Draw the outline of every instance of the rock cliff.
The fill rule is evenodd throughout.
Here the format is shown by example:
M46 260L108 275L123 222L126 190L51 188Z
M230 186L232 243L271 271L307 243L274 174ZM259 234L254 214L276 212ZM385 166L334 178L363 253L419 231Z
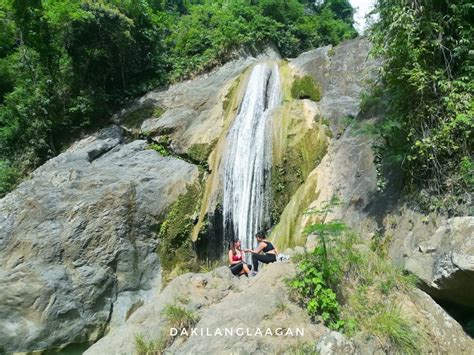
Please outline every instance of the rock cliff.
M225 337L177 337L157 346L172 353L261 353L296 352L310 349L322 353L380 353L394 349L382 349L375 338L349 338L310 321L304 310L291 300L284 280L295 273L294 263L270 264L254 279L234 278L225 266L206 273L179 275L179 267L167 276L174 279L162 290L162 265L173 266L176 250L157 252L159 248L183 234L201 256L219 257L224 247L222 237L220 164L229 126L238 109L251 66L262 60L279 60L279 55L270 49L258 57L244 56L198 78L149 93L113 117L114 125L77 142L67 150L38 169L14 191L0 201L0 353L58 348L75 343L97 341L86 354L134 354L140 338L147 342L157 342L170 329L166 312L167 306L177 306L194 315L195 326L201 328L304 328L304 337L244 337L237 335ZM379 187L380 171L374 161L374 137L365 132L381 117L375 113L360 113L360 95L375 77L379 63L369 57L370 43L360 37L335 47L318 48L289 61L279 61L284 103L273 114L272 218L275 225L270 238L282 249L311 250L318 243L314 236L307 237L302 230L317 218L304 212L317 208L336 194L343 203L328 215L328 219L341 218L368 244L376 239L385 242L393 262L419 278L421 291L400 297L400 307L425 329L430 339L428 350L434 353L444 352L467 353L474 345L460 325L438 304L463 307L469 315L474 307L473 291L473 217L448 218L421 214L395 201ZM290 96L291 85L296 76L310 75L322 90L322 101L300 100ZM193 195L184 212L175 211L189 195ZM163 238L166 228L173 230L170 241Z
M144 299L160 285L160 268L155 251L158 241L152 230L163 218L168 206L180 195L186 192L188 184L196 183L200 175L196 167L178 159L160 156L156 151L146 149L146 142L138 140L127 144L123 140L122 130L115 125L77 143L65 152L35 171L32 177L0 201L0 300L0 348L7 352L50 348L74 342L94 340L102 335L108 322L122 323L129 308L140 299Z

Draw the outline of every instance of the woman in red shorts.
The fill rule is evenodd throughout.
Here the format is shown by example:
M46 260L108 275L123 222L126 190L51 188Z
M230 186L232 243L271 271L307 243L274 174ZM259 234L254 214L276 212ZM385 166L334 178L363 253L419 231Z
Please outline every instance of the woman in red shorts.
M230 248L228 254L229 263L229 267L231 271L234 275L239 276L245 274L247 277L252 267L246 263L243 257L243 253L241 249L241 245L240 240L235 240L230 243Z

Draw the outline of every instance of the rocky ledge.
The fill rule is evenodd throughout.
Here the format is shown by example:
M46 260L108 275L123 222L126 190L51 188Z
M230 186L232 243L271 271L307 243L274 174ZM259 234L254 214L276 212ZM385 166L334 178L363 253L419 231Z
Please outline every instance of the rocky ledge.
M312 323L305 310L292 301L285 280L294 276L296 268L292 262L268 264L255 278L234 277L226 267L221 267L207 273L197 274L188 273L180 276L172 281L166 288L133 314L124 325L116 328L86 351L86 355L120 354L125 355L136 354L138 349L137 338L150 345L149 351L155 350L157 354L163 352L174 354L221 354L225 353L247 354L299 353L304 350L326 354L372 354L393 353L395 349L382 348L380 342L371 334L361 334L351 339L338 332L332 331L320 324ZM416 322L420 329L425 329L428 337L425 350L434 353L445 353L468 354L474 342L465 335L461 327L439 306L428 296L421 291L415 290L413 295L402 295L400 301L403 312ZM194 315L195 322L186 335L173 337L170 342L164 344L161 340L169 335L171 324L165 310L170 304ZM220 337L217 328L225 335L225 329L232 329L235 333ZM245 336L237 335L237 329L243 329ZM258 328L264 335L256 334ZM265 335L268 329L274 333ZM192 329L196 329L195 334L191 334ZM247 337L247 332L255 335Z

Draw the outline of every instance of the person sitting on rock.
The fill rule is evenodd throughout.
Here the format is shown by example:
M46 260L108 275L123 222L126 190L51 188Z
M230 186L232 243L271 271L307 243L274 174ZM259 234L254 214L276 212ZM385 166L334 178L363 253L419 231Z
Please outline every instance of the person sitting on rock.
M252 250L253 249L245 249L244 252L250 252L252 255L253 274L256 274L258 271L258 265L259 261L265 263L265 264L272 263L276 261L277 251L271 242L267 240L265 232L261 231L256 234L256 238L259 244L256 249Z
M243 253L241 249L241 245L240 240L235 240L230 243L230 248L228 253L229 263L229 267L231 271L234 275L239 276L245 274L247 277L250 272L251 268L245 261L243 257Z

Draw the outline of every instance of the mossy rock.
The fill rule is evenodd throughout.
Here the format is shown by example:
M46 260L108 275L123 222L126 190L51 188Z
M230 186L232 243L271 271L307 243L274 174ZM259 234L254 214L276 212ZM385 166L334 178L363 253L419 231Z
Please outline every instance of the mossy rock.
M192 145L189 149L187 153L190 159L201 164L205 164L206 166L208 157L214 148L217 142L217 140L214 141L210 143L199 143Z
M230 110L234 106L236 106L236 99L240 84L241 80L241 76L238 77L238 78L233 81L228 90L223 100L223 105L224 115L228 115Z
M273 222L278 222L283 211L299 187L305 182L306 178L310 173L321 161L327 151L327 141L322 138L318 130L309 131L300 142L294 146L289 146L284 155L282 163L274 166L272 170L272 185L273 201L271 211L271 217Z
M328 57L332 57L335 56L336 52L334 47L331 47L327 52Z
M132 110L122 117L121 122L125 127L132 128L139 128L143 121L149 118L159 118L166 111L162 108L151 104L146 104Z
M321 90L315 82L311 76L307 75L306 76L300 77L295 78L291 88L291 93L293 98L298 99L310 99L314 101L320 101L321 97Z
M179 197L170 208L164 221L161 225L158 233L159 241L159 246L158 251L165 281L178 264L181 269L187 270L186 265L190 267L190 265L195 264L196 257L192 247L191 234L196 214L199 210L201 200L202 190L201 182L187 186L187 192Z
M272 202L271 213L272 223L277 223L283 211L299 187L303 184L310 173L320 162L326 153L328 142L326 134L327 128L321 123L320 116L310 109L314 104L297 100L285 102L275 114L273 129L273 149L272 186Z

